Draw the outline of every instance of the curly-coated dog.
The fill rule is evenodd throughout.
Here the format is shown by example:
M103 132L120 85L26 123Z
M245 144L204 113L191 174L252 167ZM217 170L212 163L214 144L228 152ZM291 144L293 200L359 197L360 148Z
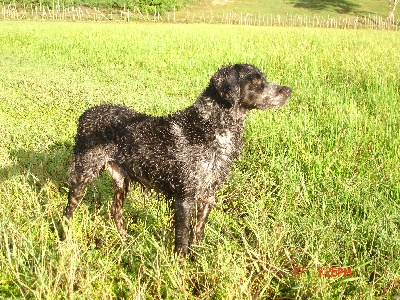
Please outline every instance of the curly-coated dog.
M63 209L67 224L81 200L89 183L104 169L108 171L114 182L114 199L110 210L121 236L127 237L122 218L122 208L130 182L137 182L146 187L162 193L174 202L175 252L186 255L191 244L199 242L204 230L205 224L214 202L215 194L230 172L233 161L241 152L245 118L253 108L263 110L282 107L291 94L291 88L266 81L265 77L261 71L249 64L237 64L223 67L212 76L208 86L192 106L165 117L154 117L139 113L122 106L110 104L95 106L85 111L79 119L77 134L75 140L74 155L67 206ZM65 239L65 231L61 231L61 239Z

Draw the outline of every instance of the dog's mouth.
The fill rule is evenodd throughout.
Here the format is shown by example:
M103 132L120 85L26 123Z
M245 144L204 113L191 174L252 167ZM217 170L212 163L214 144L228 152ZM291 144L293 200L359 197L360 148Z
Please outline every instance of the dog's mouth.
M285 95L288 99L291 94L292 92L292 89L291 88L286 86L282 86L279 92L279 93Z
M243 92L241 95L241 106L247 109L259 109L264 110L269 109L280 108L286 103L292 92L291 88L287 86L283 86L273 83L267 83L262 85L262 89L248 88L242 88Z
M281 86L277 91L276 96L272 98L268 101L267 108L280 108L284 106L289 98L292 92L292 89L289 87L285 86Z

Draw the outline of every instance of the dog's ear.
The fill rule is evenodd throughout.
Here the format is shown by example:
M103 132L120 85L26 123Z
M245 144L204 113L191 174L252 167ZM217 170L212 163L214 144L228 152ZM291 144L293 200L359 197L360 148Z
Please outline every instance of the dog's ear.
M211 79L211 83L215 88L219 96L220 96L221 104L228 108L233 106L239 101L240 97L240 86L238 81L239 75L236 66L228 66L223 68L222 68L215 73Z

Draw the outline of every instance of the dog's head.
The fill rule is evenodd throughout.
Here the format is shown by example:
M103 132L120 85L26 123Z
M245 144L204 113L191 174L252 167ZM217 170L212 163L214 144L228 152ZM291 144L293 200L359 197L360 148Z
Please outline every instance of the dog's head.
M211 79L210 85L214 86L220 97L224 105L228 107L237 106L250 110L251 109L261 109L280 108L285 104L289 97L292 90L286 86L281 86L267 81L264 75L260 70L253 66L248 64L237 64L223 67L215 73Z

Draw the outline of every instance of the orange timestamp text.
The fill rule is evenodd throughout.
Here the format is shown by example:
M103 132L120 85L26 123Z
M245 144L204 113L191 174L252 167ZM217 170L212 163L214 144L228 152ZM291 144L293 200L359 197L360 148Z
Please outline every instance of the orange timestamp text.
M344 277L351 276L353 271L349 268L335 267L323 267L318 265L317 268L320 277L325 277L330 278L343 276ZM304 272L308 270L302 266L293 266L293 271L294 277L300 276L301 277L302 276Z

